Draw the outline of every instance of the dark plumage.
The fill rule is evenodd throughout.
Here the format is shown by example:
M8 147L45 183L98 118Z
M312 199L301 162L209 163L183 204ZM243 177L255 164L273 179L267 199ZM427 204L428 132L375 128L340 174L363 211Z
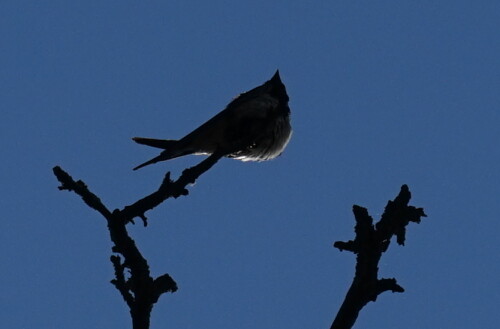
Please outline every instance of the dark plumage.
M158 156L134 168L136 170L147 165L190 154L211 154L217 151L225 156L243 161L263 161L275 158L281 154L288 143L292 133L290 122L290 110L288 106L288 97L285 87L280 78L278 70L273 77L262 85L240 95L236 98L222 111L180 140L164 140L138 137L132 138L137 143L164 149Z

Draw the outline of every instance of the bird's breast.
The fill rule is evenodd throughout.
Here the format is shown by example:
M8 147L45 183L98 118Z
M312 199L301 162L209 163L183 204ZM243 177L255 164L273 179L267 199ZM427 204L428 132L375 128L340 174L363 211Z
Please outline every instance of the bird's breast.
M284 150L291 139L292 131L288 114L284 115L280 115L273 120L269 120L266 128L261 131L261 135L256 135L253 143L242 150L231 154L230 157L243 161L264 161L273 159L279 156Z

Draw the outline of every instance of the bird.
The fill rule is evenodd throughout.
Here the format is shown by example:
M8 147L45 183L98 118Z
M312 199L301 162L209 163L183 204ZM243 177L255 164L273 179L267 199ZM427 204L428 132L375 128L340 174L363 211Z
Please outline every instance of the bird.
M290 140L292 133L290 121L290 109L288 105L289 98L284 85L277 70L271 79L259 86L237 96L220 112L190 133L178 140L137 137L132 138L136 143L163 149L159 155L133 168L135 170L161 161L165 161L190 154L199 155L210 155L216 152L225 157L243 161L264 161L273 159L281 155Z

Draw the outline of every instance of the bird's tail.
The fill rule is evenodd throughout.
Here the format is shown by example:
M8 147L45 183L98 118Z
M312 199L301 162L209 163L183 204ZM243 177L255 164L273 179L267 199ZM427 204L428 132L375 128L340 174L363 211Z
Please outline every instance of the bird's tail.
M136 170L148 165L182 156L193 153L193 151L188 150L184 147L182 147L181 143L177 140L166 140L146 138L138 137L134 137L133 140L137 143L153 147L164 149L164 151L160 153L160 155L146 162L141 164L132 170Z
M132 138L136 143L149 146L158 148L165 149L173 148L178 141L176 140L168 140L156 139L139 137L136 137Z

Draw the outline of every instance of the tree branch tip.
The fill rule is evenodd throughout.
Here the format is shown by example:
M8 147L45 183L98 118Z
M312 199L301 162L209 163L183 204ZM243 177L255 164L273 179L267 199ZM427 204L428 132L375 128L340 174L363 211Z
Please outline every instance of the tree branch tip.
M148 224L147 220L148 220L144 213L138 216L142 219L143 223L143 226L146 227L147 227Z
M353 205L353 206L352 210L356 221L363 220L367 219L373 222L373 220L369 214L367 208L359 206L360 205Z
M63 174L64 172L60 166L54 166L52 169L54 174L56 175L62 172Z
M345 250L345 251L349 251L355 253L357 253L357 250L356 245L354 241L351 240L347 242L341 241L336 241L333 245L333 247L337 248L341 252Z
M363 212L363 211L367 213L367 208L357 205L353 205L352 208L353 212Z
M154 279L153 285L154 283L154 288L158 295L163 294L161 293L169 292L173 293L177 291L178 289L177 283L175 281L169 274L164 274Z
M179 193L179 194L174 196L174 198L177 198L181 196L185 196L189 195L189 191L185 188L183 188Z
M377 283L378 293L379 294L385 291L390 291L394 293L399 292L397 293L402 293L405 291L403 287L398 284L396 279L394 278L389 278L391 279L384 278L386 279L379 279Z
M397 288L391 291L394 293L399 292L397 293L401 293L405 292L404 288L398 285L397 284Z
M417 211L419 216L422 217L428 217L425 213L423 208L421 206L420 208L416 208L416 212Z
M66 190L70 191L72 189L68 187L66 183L69 181L74 183L74 182L70 175L63 170L58 166L56 166L52 168L53 172L57 179L61 184L58 188L60 190Z
M166 184L172 183L173 181L171 179L171 173L169 170L165 175L161 184L162 186Z

